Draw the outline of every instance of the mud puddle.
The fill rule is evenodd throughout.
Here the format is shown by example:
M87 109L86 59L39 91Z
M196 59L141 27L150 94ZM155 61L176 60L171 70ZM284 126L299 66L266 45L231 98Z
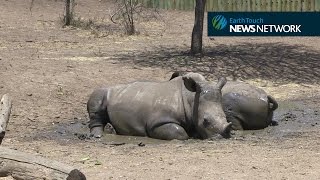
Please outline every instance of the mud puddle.
M290 138L302 137L307 134L320 129L320 111L315 107L310 106L306 101L284 101L279 103L279 107L274 114L274 120L278 122L278 125L274 126L270 126L262 130L238 131L233 131L231 140L255 141L264 140L278 140ZM60 123L56 125L49 131L38 132L33 139L48 139L63 143L69 143L83 141L95 142L113 146L118 146L126 144L134 144L140 146L144 146L147 144L178 143L183 143L180 141L165 141L144 137L124 136L109 134L105 134L101 139L97 139L89 135L88 122L82 119L75 119L77 120L67 123ZM182 142L185 143L192 143L202 141L192 139ZM209 141L225 140L218 136L210 139Z
M148 144L174 143L176 141L167 141L149 138L146 137L128 136L109 134L105 133L102 138L98 139L91 136L89 132L88 123L80 120L76 120L68 123L61 123L57 124L50 130L38 132L32 139L44 139L53 140L62 144L69 143L75 143L83 141L100 143L105 145L114 146L119 146L127 144L134 144L140 146L144 146Z
M273 120L277 122L278 125L274 126L270 126L264 129L260 130L239 131L235 132L233 137L236 139L240 138L248 140L256 140L261 139L272 140L276 139L279 140L287 138L291 138L302 137L314 131L318 131L320 128L320 112L316 106L309 105L307 101L283 101L279 103L279 107L274 113Z

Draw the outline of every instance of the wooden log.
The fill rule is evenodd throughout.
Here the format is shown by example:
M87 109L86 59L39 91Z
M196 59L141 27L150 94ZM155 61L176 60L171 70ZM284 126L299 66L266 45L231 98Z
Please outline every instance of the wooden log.
M34 180L52 179L61 180L86 180L86 177L79 170L75 169L68 165L41 157L3 147L0 147L0 177L6 177L10 176L15 179Z
M9 95L6 94L1 98L0 103L0 146L5 135L6 130L8 122L9 122L10 112L11 114L12 103L10 98Z

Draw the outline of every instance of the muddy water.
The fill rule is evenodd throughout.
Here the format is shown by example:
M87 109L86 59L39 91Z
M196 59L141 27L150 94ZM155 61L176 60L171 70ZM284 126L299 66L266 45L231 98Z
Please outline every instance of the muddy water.
M243 140L248 141L269 140L279 140L289 138L303 137L304 134L319 130L320 126L320 112L315 105L310 105L305 101L284 101L279 103L279 107L274 114L274 120L278 122L278 125L274 126L270 126L262 130L238 131L234 131L231 139L228 140ZM110 134L106 134L100 139L93 138L89 135L88 124L83 120L79 119L69 123L60 123L53 127L51 131L41 132L34 136L40 138L44 138L54 140L59 142L72 141L96 141L107 145L114 146L129 144L135 144L141 146L148 144L174 143L181 142L176 140L170 141L166 141L148 138L146 137L124 136ZM218 136L212 138L211 141L225 140ZM188 143L198 142L201 140L188 140L183 143Z
M114 146L118 146L126 144L135 144L139 146L144 146L148 144L174 143L176 141L167 141L149 138L146 137L128 136L109 134L105 133L102 138L98 139L90 136L88 127L88 123L80 120L76 120L69 123L59 123L49 131L44 132L40 132L34 137L40 139L47 139L54 140L58 142L63 143L68 142L68 143L72 142L76 143L78 141L87 141L101 143L107 145Z
M305 101L284 101L279 103L279 108L275 111L273 119L279 124L275 126L270 126L264 129L260 130L235 132L234 138L241 137L248 140L259 139L271 139L269 140L275 139L279 140L287 138L303 137L304 135L313 131L319 130L320 126L320 112L316 106L310 105Z

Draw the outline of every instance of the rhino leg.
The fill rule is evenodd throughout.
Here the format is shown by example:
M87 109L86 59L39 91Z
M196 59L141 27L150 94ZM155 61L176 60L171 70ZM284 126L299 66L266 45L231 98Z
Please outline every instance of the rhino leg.
M169 123L156 127L149 131L149 136L153 138L167 140L174 140L172 139L185 140L189 138L189 137L184 128L177 124L173 123Z
M90 120L89 123L90 132L94 137L99 138L102 136L105 125L109 122L109 119L107 113L106 100L107 90L105 89L96 89L91 95L89 99L87 104L87 108Z
M108 134L116 134L115 128L110 124L112 123L107 123L104 129L104 132Z

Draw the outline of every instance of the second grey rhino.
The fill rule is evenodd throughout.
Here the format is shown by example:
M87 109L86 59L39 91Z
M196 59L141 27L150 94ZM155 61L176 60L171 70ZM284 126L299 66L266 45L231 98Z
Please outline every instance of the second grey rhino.
M261 89L246 83L233 81L228 81L226 85L222 88L222 100L223 108L227 118L228 122L232 122L232 129L237 130L251 130L262 129L268 126L274 124L278 124L273 120L273 112L278 108L278 104L276 100L271 96ZM195 79L205 81L205 79L202 75L195 73L188 73L184 76L191 76ZM181 75L182 74L178 72L172 73L171 80Z

